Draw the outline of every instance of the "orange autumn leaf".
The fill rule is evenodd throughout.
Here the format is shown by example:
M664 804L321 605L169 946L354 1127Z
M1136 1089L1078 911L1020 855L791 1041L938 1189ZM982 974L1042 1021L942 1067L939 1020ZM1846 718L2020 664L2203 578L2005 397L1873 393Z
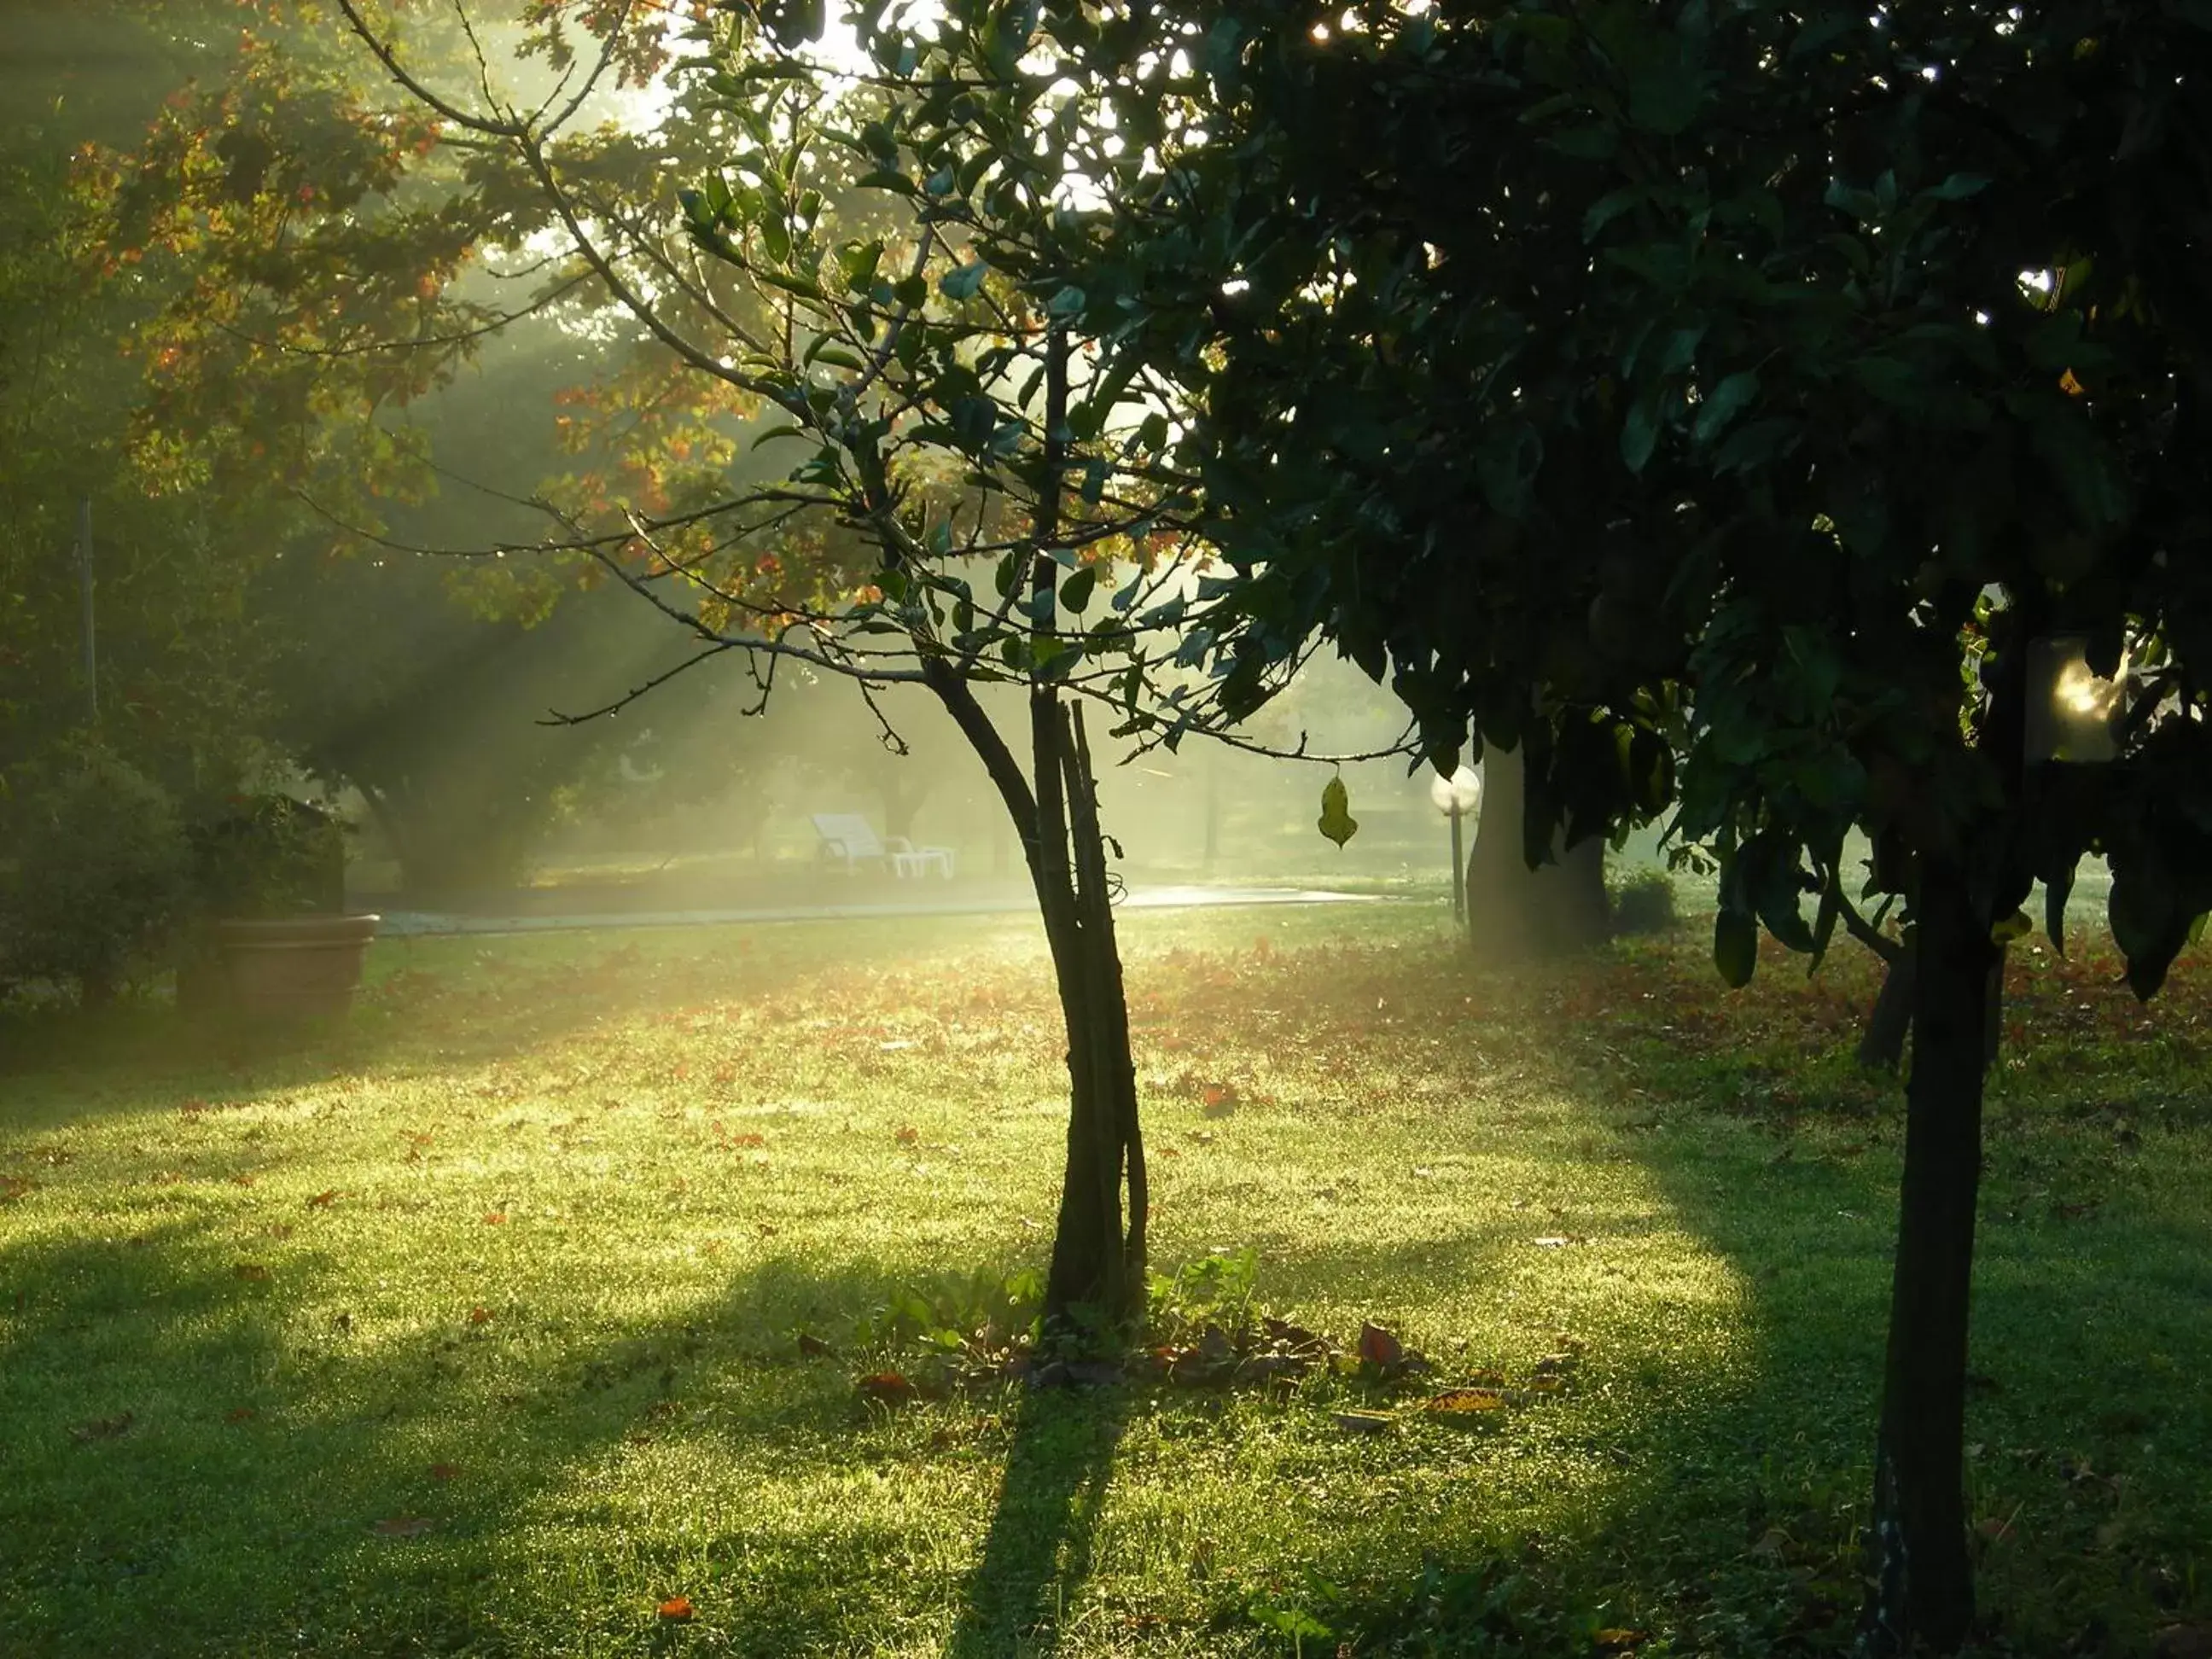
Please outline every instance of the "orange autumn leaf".
M472 1325L483 1325L490 1322L493 1316L489 1309L480 1304L471 1308L468 1316L469 1322Z
M865 1376L857 1380L856 1389L862 1396L888 1405L902 1404L914 1399L918 1392L911 1379L896 1371L883 1371Z
M919 1130L912 1125L900 1127L895 1133L895 1140L902 1146L913 1146L918 1143L920 1137Z
M483 1224L491 1225L505 1224L507 1218L506 1213L501 1211L487 1212L483 1218Z
M257 1409L250 1407L237 1407L228 1411L225 1415L225 1421L234 1424L242 1423L254 1419L258 1414Z
M309 1198L307 1201L308 1207L330 1207L339 1194L338 1189L327 1189Z
M458 1467L453 1463L441 1462L431 1464L428 1472L433 1480L441 1482L450 1481L459 1474Z
M660 1619L672 1622L688 1621L694 1617L694 1607L688 1596L678 1595L665 1600L659 1604L657 1611Z

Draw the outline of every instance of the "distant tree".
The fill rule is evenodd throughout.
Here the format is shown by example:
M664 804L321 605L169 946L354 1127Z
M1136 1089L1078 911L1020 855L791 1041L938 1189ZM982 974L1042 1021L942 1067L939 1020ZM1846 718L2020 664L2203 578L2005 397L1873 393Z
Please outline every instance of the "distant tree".
M1127 228L1087 291L1142 362L1176 376L1197 413L1173 461L1206 483L1212 534L1237 574L1217 647L1230 700L1318 629L1391 678L1437 751L1455 748L1464 720L1528 754L1530 850L1674 807L1676 830L1721 861L1716 963L1733 983L1753 972L1760 930L1817 957L1839 926L1871 939L1866 896L1900 905L1916 941L1905 1159L1863 1639L1869 1652L1956 1648L1973 1617L1960 1467L1990 970L2033 880L2045 883L2054 943L2077 859L2101 850L2114 871L2110 921L2139 994L2150 995L2212 899L2204 677L2212 627L2203 437L2212 377L2212 142L2192 92L2212 70L2212 31L2193 9L2094 3L2052 8L1507 5L1468 12L1262 3L1148 12L1149 46L1122 44L1097 72L1142 80L1152 106L1206 104L1203 125L1115 176L1109 191ZM2081 764L2038 738L2069 640L2076 701L2118 744L2112 764ZM1865 881L1844 867L1854 826L1875 848Z

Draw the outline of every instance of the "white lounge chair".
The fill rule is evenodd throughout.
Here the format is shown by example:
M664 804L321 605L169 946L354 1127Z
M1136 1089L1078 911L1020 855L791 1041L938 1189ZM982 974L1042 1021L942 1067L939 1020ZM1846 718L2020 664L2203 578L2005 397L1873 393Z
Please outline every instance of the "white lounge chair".
M955 875L955 851L944 847L917 847L903 837L879 838L864 817L858 814L814 814L811 819L821 840L819 857L839 862L850 873L865 862L888 865L896 878L903 878L934 873L949 881Z

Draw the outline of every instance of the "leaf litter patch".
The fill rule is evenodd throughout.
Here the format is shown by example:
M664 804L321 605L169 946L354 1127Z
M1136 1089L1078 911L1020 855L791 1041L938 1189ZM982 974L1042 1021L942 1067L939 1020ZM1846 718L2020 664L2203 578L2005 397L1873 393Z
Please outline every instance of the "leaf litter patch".
M1256 1257L1249 1250L1212 1255L1152 1280L1150 1316L1140 1338L1092 1326L1048 1334L1034 1315L1042 1285L1034 1270L1002 1276L986 1271L902 1287L855 1328L844 1348L806 1330L793 1337L799 1360L866 1364L854 1376L854 1397L871 1406L893 1409L1012 1386L1036 1390L1136 1387L1160 1392L1251 1392L1290 1401L1304 1389L1346 1433L1380 1433L1412 1422L1484 1427L1565 1388L1578 1368L1583 1344L1562 1333L1549 1352L1516 1377L1499 1369L1455 1364L1449 1374L1389 1328L1368 1320L1349 1340L1340 1340L1283 1317L1249 1311Z

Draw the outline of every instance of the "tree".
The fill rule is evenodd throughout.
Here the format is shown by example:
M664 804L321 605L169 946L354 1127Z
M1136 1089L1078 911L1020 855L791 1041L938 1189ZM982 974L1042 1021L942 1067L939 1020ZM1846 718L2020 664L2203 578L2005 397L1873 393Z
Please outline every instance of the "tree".
M1210 106L1111 181L1124 231L1086 287L1125 354L1176 379L1195 414L1171 461L1205 486L1203 526L1237 573L1217 651L1229 702L1318 631L1397 687L1442 758L1472 718L1485 741L1524 747L1530 852L1673 806L1676 830L1721 860L1716 963L1736 983L1753 972L1760 930L1817 958L1838 925L1867 938L1866 896L1903 904L1915 938L1912 1073L1863 1635L1869 1651L1955 1648L1973 1617L1960 1484L1965 1362L1990 971L2033 880L2047 887L2053 941L2076 860L2100 849L2115 870L2111 921L2138 993L2149 995L2207 907L2205 488L2197 460L2208 390L2207 135L2186 91L2212 67L2212 35L2192 11L2098 3L2039 9L1512 4L1454 11L1268 3L1149 12L1150 41L1099 65L1154 107ZM2113 764L2052 761L2033 735L2071 640L2075 690L2118 738ZM1842 866L1855 825L1875 848L1863 888Z
M1175 481L1158 467L1169 423L1133 378L1098 373L1097 340L1074 325L1085 298L1062 274L1084 242L1059 200L1096 135L1052 84L1015 65L1044 45L998 22L952 20L926 40L885 26L867 34L881 74L841 94L797 54L811 28L779 17L764 34L732 15L689 29L703 71L677 84L672 107L692 131L724 136L672 223L619 198L602 167L635 137L566 130L580 102L531 104L483 79L469 102L416 71L399 40L350 0L338 0L349 25L424 116L502 176L530 181L530 212L559 228L568 258L665 351L671 368L765 417L750 446L793 445L798 465L763 477L719 465L661 498L544 503L552 526L529 548L592 558L694 640L696 663L735 653L750 664L764 698L785 664L849 680L868 698L887 685L921 687L945 708L982 764L1021 840L1052 955L1068 1042L1071 1097L1067 1159L1044 1304L1055 1324L1127 1317L1142 1308L1147 1200L1144 1152L1086 708L1111 712L1123 733L1170 744L1214 723L1212 690L1163 677L1198 659L1189 622L1207 589L1164 552L1181 522ZM994 684L1019 689L1027 730L1018 747L1000 733L978 690ZM582 88L616 70L620 28L574 67ZM989 102L955 111L951 82L980 68L996 88ZM902 210L892 230L838 204L855 196Z
M12 48L0 78L10 109L33 112L0 148L0 773L11 780L67 770L78 728L191 804L222 798L279 759L270 741L271 683L283 641L253 604L257 582L317 524L301 494L358 521L374 521L375 502L420 486L420 458L373 417L438 381L466 345L454 313L481 320L485 309L444 293L469 228L384 205L420 130L366 108L328 40L283 6L106 0L63 9L13 2L1 9ZM86 672L82 618L88 592L96 611L96 671ZM88 585L76 555L88 517L93 555ZM381 348L396 331L422 346L404 354Z

